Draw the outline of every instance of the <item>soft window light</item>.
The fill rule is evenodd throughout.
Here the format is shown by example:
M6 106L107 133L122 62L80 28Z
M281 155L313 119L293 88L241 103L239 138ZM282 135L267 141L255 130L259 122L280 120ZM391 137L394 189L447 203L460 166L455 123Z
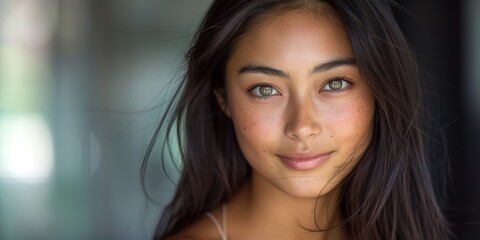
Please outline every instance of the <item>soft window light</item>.
M18 180L28 182L42 182L48 180L51 173L53 162L53 150L52 137L48 126L45 121L41 116L33 114L13 114L0 116L0 177L14 180Z

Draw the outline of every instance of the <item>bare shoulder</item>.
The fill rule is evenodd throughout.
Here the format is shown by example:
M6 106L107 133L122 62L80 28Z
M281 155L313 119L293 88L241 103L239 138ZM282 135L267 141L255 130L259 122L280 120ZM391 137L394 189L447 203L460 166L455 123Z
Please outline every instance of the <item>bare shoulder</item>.
M214 225L208 217L203 216L191 225L182 230L176 234L168 237L164 240L213 240L220 239L220 236Z

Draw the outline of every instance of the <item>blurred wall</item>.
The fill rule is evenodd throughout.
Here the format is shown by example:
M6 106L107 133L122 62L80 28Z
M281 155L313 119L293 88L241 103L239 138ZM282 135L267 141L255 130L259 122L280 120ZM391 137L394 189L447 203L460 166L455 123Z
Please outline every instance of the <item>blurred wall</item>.
M54 136L50 112L55 89L51 60L52 48L51 43L54 38L58 20L58 6L56 1L2 0L0 4L0 239L30 239L34 238L47 239L53 226L53 218L51 203L53 187L53 176L55 169Z
M145 148L162 111L161 104L167 97L166 83L181 75L183 53L210 1L188 0L97 1L93 0L4 0L0 2L0 213L0 239L149 239L162 207L171 196L174 186L164 175L160 164L152 163L147 183L157 204L148 203L141 188L139 171Z

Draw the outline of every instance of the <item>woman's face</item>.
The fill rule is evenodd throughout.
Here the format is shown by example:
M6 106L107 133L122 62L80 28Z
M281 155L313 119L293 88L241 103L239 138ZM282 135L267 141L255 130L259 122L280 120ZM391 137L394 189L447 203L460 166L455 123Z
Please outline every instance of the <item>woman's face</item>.
M216 96L225 113L232 119L240 148L252 168L253 181L271 186L293 196L308 198L315 198L328 192L338 184L352 169L370 142L374 109L374 99L365 80L361 76L356 66L348 36L339 22L321 15L308 14L304 12L288 12L266 21L251 29L240 39L227 64L226 71L226 102L221 95Z

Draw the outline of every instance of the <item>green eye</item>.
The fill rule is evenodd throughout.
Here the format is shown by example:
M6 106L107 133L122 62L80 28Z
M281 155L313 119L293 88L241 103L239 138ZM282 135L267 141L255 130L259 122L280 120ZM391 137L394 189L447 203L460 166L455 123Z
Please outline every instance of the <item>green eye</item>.
M329 91L339 91L349 86L350 84L349 82L343 79L339 78L337 79L333 79L327 82L327 83L323 88L322 90Z
M254 87L251 91L255 96L262 97L268 97L273 95L277 95L278 93L278 91L276 89L271 86L267 85L261 85Z
M259 93L263 96L268 96L273 92L273 88L268 86L260 86L259 89Z

